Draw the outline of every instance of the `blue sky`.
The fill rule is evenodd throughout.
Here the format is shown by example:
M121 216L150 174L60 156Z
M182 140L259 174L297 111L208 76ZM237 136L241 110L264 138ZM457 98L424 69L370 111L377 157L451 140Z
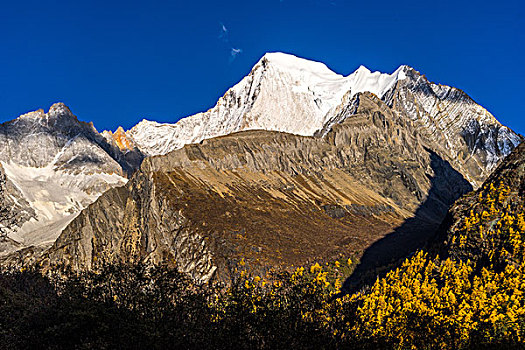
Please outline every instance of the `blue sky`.
M43 108L47 110L53 102L62 101L82 120L94 122L98 130L115 129L119 124L128 129L143 118L169 122L210 108L224 92L242 78L265 52L282 51L324 62L334 71L347 75L362 64L373 70L391 72L401 64L409 64L433 81L461 88L505 124L525 135L525 126L521 104L525 99L525 6L522 1L373 1L310 0L224 1L17 1L0 0L0 121L10 120L27 111Z

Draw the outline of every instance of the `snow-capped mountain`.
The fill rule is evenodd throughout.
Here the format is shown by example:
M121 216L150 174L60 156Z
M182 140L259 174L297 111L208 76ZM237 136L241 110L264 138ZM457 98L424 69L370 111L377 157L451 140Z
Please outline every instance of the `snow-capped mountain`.
M429 136L449 148L448 160L460 159L455 165L459 170L466 162L479 167L479 174L486 174L520 142L520 137L506 127L502 126L486 109L476 103L461 90L451 87L432 83L412 68L402 65L391 74L373 72L362 66L346 77L331 71L326 65L282 53L268 53L261 58L246 77L224 94L213 108L205 112L184 118L173 124L143 120L126 133L126 137L143 152L148 155L161 155L189 144L243 130L260 129L285 132L305 136L326 134L334 123L340 122L351 115L356 109L359 93L367 91L376 95L393 109L427 130ZM469 178L474 185L480 181Z
M164 124L143 120L127 132L141 150L149 155L164 154L188 144L238 131L260 129L285 132L306 136L312 135L330 119L331 113L342 101L344 95L348 93L352 95L360 92L369 91L381 96L393 86L397 80L404 78L404 66L390 74L373 73L362 66L354 73L345 77L330 70L326 65L282 53L268 53L262 57L247 76L226 92L212 109L183 119L174 124Z
M92 124L80 122L63 103L54 104L47 114L40 110L23 115L12 121L0 125L0 176L6 176L5 191L8 195L0 205L11 207L16 216L11 222L0 224L11 228L7 237L0 237L0 254L31 245L49 245L78 213L109 189L126 183L128 177L141 163L143 156L163 155L189 144L241 131L262 129L304 136L313 136L343 149L337 156L368 169L369 144L388 149L386 143L406 145L413 143L407 135L417 130L418 137L426 139L424 149L447 162L475 187L483 182L497 163L519 144L521 137L500 123L485 109L459 89L430 82L413 68L403 65L390 74L373 72L362 66L349 76L342 76L330 70L326 65L282 53L268 53L261 58L246 77L224 94L214 107L205 112L184 118L173 124L143 120L130 130L98 133ZM359 113L367 115L366 122L374 122L374 136L361 134L369 126L362 124L352 129ZM345 123L348 133L330 133ZM320 151L319 160L340 164L334 159L326 160ZM424 169L429 179L435 169ZM212 162L221 163L225 159L217 159ZM337 141L329 139L339 134ZM418 167L428 163L418 162Z
M0 223L9 226L8 236L0 244L0 254L7 253L13 249L30 245L51 244L66 225L84 208L109 188L122 185L127 182L127 176L140 164L141 156L132 152L126 155L106 141L91 124L80 122L63 103L52 105L47 114L42 110L25 114L12 121L0 125L0 174L6 177L4 193L8 193L2 204L9 207L15 215L10 223Z

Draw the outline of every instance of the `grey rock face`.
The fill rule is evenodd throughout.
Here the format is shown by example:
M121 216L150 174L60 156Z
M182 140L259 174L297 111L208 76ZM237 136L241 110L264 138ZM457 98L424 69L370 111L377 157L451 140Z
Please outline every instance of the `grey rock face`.
M382 98L396 112L409 118L420 127L425 129L433 144L441 145L446 152L447 158L456 169L464 174L475 187L479 186L501 160L511 152L521 141L521 137L508 128L502 125L484 108L476 103L464 92L456 88L432 83L423 75L411 68L405 67L405 73L408 78L398 81L395 87Z
M337 258L339 254L359 256L375 242L401 226L405 220L415 215L429 229L423 232L406 231L391 249L400 255L405 254L430 238L452 202L472 187L442 156L446 151L430 142L413 121L401 117L373 94L360 94L357 112L332 127L325 137L319 138L264 131L248 131L203 141L199 144L188 145L165 156L146 158L139 171L126 186L110 190L86 209L65 229L52 247L40 258L39 263L49 269L61 264L76 269L92 269L104 262L118 261L168 262L204 282L212 277L226 279L235 271L236 263L242 259L255 270L263 270L268 266L300 264L310 261Z
M307 261L331 259L341 254L363 256L364 266L372 267L394 251L400 256L419 246L432 235L448 208L460 195L481 184L498 162L520 142L521 137L499 123L491 114L460 90L432 83L410 67L403 66L391 74L373 73L362 67L347 77L339 76L321 64L279 54L271 54L264 57L242 81L226 93L212 109L170 125L144 121L129 131L106 132L102 138L92 126L77 121L64 105L53 106L48 114L38 111L1 126L0 141L4 145L0 159L12 159L16 166L3 164L13 186L29 204L26 217L44 217L47 209L36 205L43 199L23 191L39 181L56 184L51 193L67 186L75 191L62 194L68 205L58 198L42 197L64 213L47 232L59 232L68 225L50 249L25 250L4 260L14 264L26 261L37 262L48 268L63 264L75 269L92 269L103 263L115 261L167 262L203 281L212 277L229 278L243 257L256 270L267 266L301 264ZM140 163L142 156L135 145L149 155L166 154L147 158L140 170L125 187L110 190L86 209L77 214L104 191L123 183L120 179ZM22 167L52 170L29 178ZM32 236L42 242L42 232Z
M44 167L52 164L58 168L62 167L66 169L82 168L85 173L94 172L113 172L120 175L130 174L140 164L133 164L117 149L108 144L105 138L98 133L92 124L79 121L63 103L56 103L50 107L48 114L41 110L25 114L14 120L0 125L0 159L5 162L12 162L20 166L33 167Z
M266 54L253 68L250 74L226 92L210 110L180 120L173 124L142 121L126 133L131 143L136 145L148 155L161 155L189 144L239 131L260 129L285 132L305 136L324 136L336 124L357 113L359 102L358 93L371 92L383 101L396 114L415 123L431 139L433 144L440 145L446 152L447 160L459 171L465 174L475 172L475 177L466 177L475 188L480 185L479 179L485 179L498 163L520 143L521 137L499 123L486 109L479 105L461 90L448 86L433 83L411 67L401 66L393 74L373 73L364 67L345 77L337 74L323 64L280 53Z
M211 256L208 252L203 239L188 227L186 218L167 204L168 200L163 192L158 190L150 174L141 173L134 177L134 181L128 185L110 190L88 208L66 228L66 232L59 237L49 251L45 253L44 261L55 262L66 262L75 270L90 269L104 263L119 262L137 262L142 261L153 264L163 262L178 266L181 271L189 273L197 280L208 280L216 268L211 264ZM75 240L76 244L71 244L71 239Z
M8 233L9 243L4 244L0 254L5 254L17 249L32 245L50 245L62 230L80 211L94 200L102 193L115 186L123 185L132 171L138 167L142 158L139 152L129 152L125 154L107 142L96 130L93 125L79 121L63 103L57 103L52 106L47 114L40 110L23 115L12 121L0 124L0 161L2 173L7 177L5 206L11 206L16 213L17 218L8 225Z
M22 195L12 183L8 181L2 166L0 164L0 255L2 255L13 250L21 248L22 245L8 236L10 232L10 228L15 227L21 222L23 222L35 217L35 212L30 207L28 202L24 200Z

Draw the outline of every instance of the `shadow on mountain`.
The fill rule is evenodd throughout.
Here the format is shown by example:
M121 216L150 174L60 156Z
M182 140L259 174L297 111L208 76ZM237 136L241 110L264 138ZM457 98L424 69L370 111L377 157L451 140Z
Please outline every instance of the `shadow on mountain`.
M410 86L410 90L414 93L422 93L426 97L432 97L436 98L438 97L436 93L432 88L430 84L433 84L427 80L425 83L426 77L424 80L420 80L421 75L417 75L412 77L413 81L417 81L420 83L415 83ZM451 103L460 101L466 98L471 101L474 102L470 96L462 90L457 88L452 87L452 91L444 95L440 95L439 98L442 101L450 102Z
M473 189L470 183L445 160L432 151L427 149L430 154L431 166L435 175L430 179L431 185L427 198L416 211L415 215L407 220L400 226L365 250L360 262L352 274L344 283L342 289L343 293L353 293L367 284L373 283L377 277L383 276L392 268L400 264L404 259L412 254L418 249L424 247L427 242L433 238L442 221L445 217L449 207L460 197Z

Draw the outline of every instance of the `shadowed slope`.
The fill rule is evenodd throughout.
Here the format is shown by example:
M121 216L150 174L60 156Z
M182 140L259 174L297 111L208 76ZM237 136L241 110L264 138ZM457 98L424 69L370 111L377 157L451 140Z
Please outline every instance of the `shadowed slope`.
M306 137L267 131L248 131L208 140L184 147L165 156L146 159L140 170L125 187L109 191L70 224L48 252L40 260L43 266L68 265L74 269L92 269L105 262L120 261L168 262L198 279L206 280L214 275L225 280L234 272L239 262L257 270L279 265L287 266L351 255L359 257L365 249L413 215L421 204L427 200L432 186L438 186L446 197L465 191L463 187L450 184L441 176L437 177L442 184L430 183L438 168L432 166L434 154L430 150L425 138L411 121L394 114L381 100L371 94L360 94L358 112L332 128L325 138Z
M374 282L378 275L383 275L395 265L401 262L406 256L420 248L435 238L435 233L445 216L449 207L462 195L472 190L471 184L458 172L451 167L449 163L433 152L430 152L431 160L431 166L435 174L431 179L431 186L427 198L418 208L413 217L409 218L400 226L365 250L359 264L349 278L345 282L342 289L346 292L353 292L364 284Z

